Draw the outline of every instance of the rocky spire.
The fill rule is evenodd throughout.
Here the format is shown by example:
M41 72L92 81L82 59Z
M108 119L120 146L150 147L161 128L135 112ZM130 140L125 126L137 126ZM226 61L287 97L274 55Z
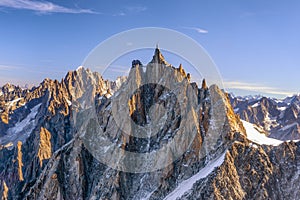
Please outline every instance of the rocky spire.
M191 80L191 76L190 73L187 73L187 79L190 83Z
M142 66L142 65L141 61L137 60L133 60L132 63L132 68L138 66Z
M178 69L181 74L185 77L186 77L186 75L185 71L182 66L182 64L180 64Z
M206 82L205 78L204 80L203 78L202 85L202 89L208 89Z
M183 70L182 64L180 63L179 67L179 71L182 72Z
M152 61L149 63L156 63L160 64L171 65L169 64L165 61L165 59L160 50L158 47L158 43L156 46L155 53L154 53Z

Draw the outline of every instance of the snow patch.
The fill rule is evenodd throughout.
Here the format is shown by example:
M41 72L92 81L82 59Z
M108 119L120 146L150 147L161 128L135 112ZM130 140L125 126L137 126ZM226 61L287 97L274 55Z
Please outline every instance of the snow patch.
M118 77L116 81L115 81L117 89L118 87L119 89L122 84L121 78L123 77Z
M278 124L276 120L276 117L270 117L270 115L268 112L264 121L266 130L268 131L272 130L271 129L272 124L273 126L274 127L278 126Z
M263 97L261 95L257 95L251 96L253 95L250 95L246 96L242 97L244 96L239 96L238 95L237 100L242 101L248 101L248 103L252 103L253 102L261 99Z
M284 142L276 139L270 138L265 135L261 133L254 127L255 125L250 123L243 120L241 120L243 124L247 134L247 138L253 142L254 142L261 145L268 145L277 146Z
M79 66L76 70L77 71L84 69L84 67L83 66Z
M251 143L250 142L250 147L252 147L256 149L259 147L255 144Z
M250 107L254 108L259 106L260 104L260 102L258 102L254 104Z
M15 99L11 101L7 102L7 104L10 108L12 106L17 102L23 99L24 98L19 98Z
M73 103L69 100L65 98L66 101L69 106L73 105L71 104Z
M146 73L146 67L142 66L143 73Z
M23 130L26 126L27 125L29 124L32 119L34 119L37 113L39 108L41 105L41 103L37 105L30 110L31 111L26 118L19 122L15 124L16 125L12 128L11 129L12 132L18 132Z
M6 144L5 143L4 148L6 148L10 150L13 148L10 148L14 145L12 144L14 143L10 142Z
M274 98L271 99L274 101L275 101L275 103L279 104L280 103L284 103L283 100L279 100Z
M26 118L21 121L16 123L14 127L8 129L7 131L7 135L1 138L0 142L1 144L5 143L12 142L15 144L16 144L17 140L24 142L29 136L33 130L35 126L36 121L34 120L36 116L41 105L41 103L37 105L30 110L31 111L27 116Z
M236 114L239 110L239 108L235 108L234 111Z
M279 107L277 108L279 111L283 111L287 109L287 107Z
M110 93L106 93L105 96L106 98L110 98L112 95Z
M278 130L280 131L284 131L289 129L293 127L299 125L297 124L299 123L295 122L289 125L287 125L283 127L280 129Z
M192 189L194 184L195 183L199 180L208 176L215 168L220 166L224 161L226 152L219 157L211 161L203 168L196 174L190 178L181 182L171 193L164 198L164 200L173 200L183 195L188 191Z

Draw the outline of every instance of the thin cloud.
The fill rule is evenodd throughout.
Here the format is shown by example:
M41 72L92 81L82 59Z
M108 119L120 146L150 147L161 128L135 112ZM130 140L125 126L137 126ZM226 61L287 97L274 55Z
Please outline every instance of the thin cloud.
M0 71L11 71L22 70L22 72L27 72L40 74L44 74L48 75L50 73L54 73L58 74L65 73L65 71L61 70L50 70L48 69L43 71L37 70L32 70L30 67L22 65L15 66L13 65L1 65L0 63Z
M41 13L61 13L78 14L82 13L93 14L97 14L97 13L89 9L68 8L63 6L58 5L48 1L41 1L21 0L1 0L0 3L0 7L4 7L9 8L24 10L30 10L35 11Z
M122 12L119 12L115 14L111 15L114 16L126 16L126 13L121 11Z
M256 92L269 94L276 95L290 96L296 94L296 92L289 91L280 89L278 88L261 85L257 84L241 82L231 81L223 82L225 88L230 89L236 89L240 90L251 91Z
M127 6L125 7L120 11L119 12L112 15L113 16L128 16L126 15L131 14L143 12L147 10L147 7L143 6Z
M147 10L147 7L143 6L128 6L124 8L126 8L126 10L128 10L130 12L142 12Z
M188 29L196 31L199 33L205 34L208 33L208 30L196 27L183 27L184 29Z
M6 71L20 69L20 67L15 66L1 65L0 66L0 71L4 71L5 70Z

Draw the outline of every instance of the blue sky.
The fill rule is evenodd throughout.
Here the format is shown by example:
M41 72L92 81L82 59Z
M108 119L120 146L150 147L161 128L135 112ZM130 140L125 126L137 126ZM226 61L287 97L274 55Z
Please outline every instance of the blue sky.
M0 0L0 85L9 82L21 85L28 83L38 84L46 77L60 79L65 75L67 71L76 69L92 49L102 41L115 34L132 28L149 27L162 27L177 30L194 39L206 49L218 67L223 79L226 88L239 94L260 93L280 97L300 92L299 87L300 83L299 72L300 60L299 56L300 48L300 2L295 0L283 2L271 0L223 1L219 0L205 1L198 0L192 1L141 1L133 0L129 1L75 0L36 1L24 0ZM153 56L149 55L149 62ZM171 64L173 60L168 60Z

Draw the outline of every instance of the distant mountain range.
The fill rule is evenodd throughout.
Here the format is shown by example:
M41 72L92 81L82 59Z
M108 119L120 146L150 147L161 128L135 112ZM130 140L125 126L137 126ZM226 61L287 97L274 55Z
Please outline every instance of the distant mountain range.
M150 63L145 65L135 60L128 76L119 78L115 81L104 80L100 74L81 67L74 71L70 71L61 81L46 79L38 86L26 90L10 84L3 85L0 91L0 198L6 199L173 199L298 199L300 195L300 153L299 130L299 96L290 97L283 100L279 100L263 97L236 97L225 93L215 85L208 87L204 79L200 87L195 83L190 82L191 75L185 72L182 66L175 67L166 62L158 47ZM117 150L122 153L111 155L111 146L101 142L100 137L107 137ZM150 158L138 163L138 157L146 153ZM165 148L159 158L150 156ZM94 124L101 128L101 135L97 134ZM164 147L169 144L175 144L170 149ZM159 167L164 160L169 164ZM95 116L92 116L91 108L95 110ZM120 116L130 121L119 120ZM103 156L109 160L101 162ZM95 152L91 147L96 148L101 149ZM87 124L88 129L80 129ZM137 156L130 158L131 153ZM131 133L126 135L124 130ZM133 94L129 93L134 88Z
M257 125L260 130L270 137L275 138L281 140L300 140L300 96L296 95L280 100L273 98L264 97L260 96L236 97L230 95L230 100L235 112L239 115L241 119Z

